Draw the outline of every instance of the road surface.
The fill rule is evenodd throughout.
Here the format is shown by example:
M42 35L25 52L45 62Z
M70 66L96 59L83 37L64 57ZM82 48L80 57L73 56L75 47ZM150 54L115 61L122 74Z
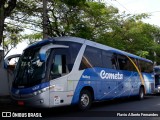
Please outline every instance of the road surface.
M18 107L9 102L9 101L4 104L0 103L0 109L1 113L4 112L11 112L12 115L16 120L18 115L21 117L22 116L28 118L28 116L32 117L32 113L34 118L36 116L41 117L44 119L51 120L67 120L73 120L71 119L80 120L100 120L98 119L107 120L160 120L160 96L158 95L152 95L150 96L146 96L143 100L139 101L134 98L124 99L118 99L110 101L101 102L93 103L91 108L87 111L83 112L78 111L76 107L74 106L68 106L56 108L46 109L26 108L22 107ZM33 113L37 113L38 114L33 114Z

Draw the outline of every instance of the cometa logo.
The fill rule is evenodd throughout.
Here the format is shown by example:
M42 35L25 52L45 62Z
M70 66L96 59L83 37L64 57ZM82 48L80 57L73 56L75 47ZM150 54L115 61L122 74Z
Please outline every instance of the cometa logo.
M100 73L100 77L103 79L123 79L123 74L118 73L120 72L116 73L108 73L104 71L106 70L102 70Z

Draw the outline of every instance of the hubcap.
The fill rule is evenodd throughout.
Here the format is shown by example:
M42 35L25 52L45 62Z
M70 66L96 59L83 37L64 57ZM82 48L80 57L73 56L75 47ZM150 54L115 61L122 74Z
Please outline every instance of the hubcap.
M87 107L89 103L89 98L87 94L83 94L81 97L81 104L83 107Z

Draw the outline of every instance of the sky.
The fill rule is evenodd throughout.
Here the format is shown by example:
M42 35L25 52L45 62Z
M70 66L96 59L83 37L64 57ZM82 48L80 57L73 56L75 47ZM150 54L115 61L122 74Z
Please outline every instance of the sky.
M160 0L101 0L103 1L107 4L111 5L118 8L120 12L124 12L125 11L126 13L133 14L148 13L152 14L151 15L149 19L145 19L144 22L149 23L153 25L156 25L160 27ZM21 54L26 47L28 46L26 40L25 42L19 43L16 47L16 48L11 51L8 55L17 54Z
M160 0L104 0L105 2L106 3L115 6L113 7L117 7L121 13L122 12L125 11L126 13L133 14L145 13L149 13L151 15L149 19L144 20L144 22L149 23L153 25L156 25L160 27Z

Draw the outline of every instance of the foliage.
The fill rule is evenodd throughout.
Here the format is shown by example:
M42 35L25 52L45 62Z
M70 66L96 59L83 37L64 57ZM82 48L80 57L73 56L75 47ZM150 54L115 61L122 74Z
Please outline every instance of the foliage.
M48 31L47 33L49 37L66 36L75 36L85 38L91 40L113 47L153 60L160 61L160 48L159 44L160 32L160 28L143 22L142 20L147 18L150 16L146 13L133 15L124 13L126 12L120 14L117 8L106 4L102 2L96 2L93 0L48 0L47 11L47 20L48 18L47 25ZM26 33L23 37L18 37L24 39L28 39L30 43L31 43L42 38L43 20L43 6L42 1L36 0L17 0L17 5L16 7L10 16L10 20L12 19L11 23L18 25L17 29L22 28L20 29L28 28L34 31L30 34ZM154 56L155 51L157 53L157 57ZM18 35L22 30L15 34Z
M20 33L21 31L22 33L23 29L15 27L16 26L11 25L7 25L4 30L4 37L3 35L5 42L4 40L3 47L5 52L5 56L20 42L22 41L22 37Z
M5 29L4 30L5 26L5 22L4 24L6 18L10 16L13 10L16 6L17 0L0 0L0 45L1 45L4 38L3 36L4 34L3 33Z

